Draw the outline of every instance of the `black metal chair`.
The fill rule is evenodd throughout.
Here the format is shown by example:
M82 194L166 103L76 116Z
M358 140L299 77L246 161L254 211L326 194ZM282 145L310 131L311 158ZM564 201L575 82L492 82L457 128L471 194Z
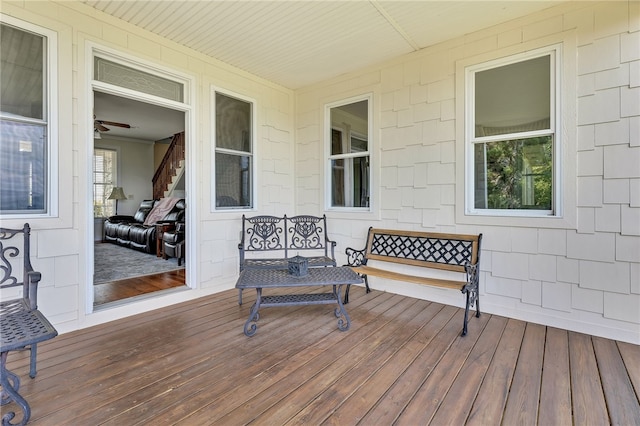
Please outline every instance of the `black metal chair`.
M30 259L30 227L27 222L22 229L16 229L0 228L0 268L4 272L0 278L0 289L5 289L13 287L22 287L22 296L0 302L0 315L2 316L19 311L37 310L37 296L38 284L41 279L41 273L33 270ZM19 349L24 350L30 350L30 377L34 378L37 374L36 367L37 345L33 344ZM18 275L14 271L18 262L10 263L11 258L19 259L22 252L22 281L18 281ZM22 234L22 239L18 238L19 234Z

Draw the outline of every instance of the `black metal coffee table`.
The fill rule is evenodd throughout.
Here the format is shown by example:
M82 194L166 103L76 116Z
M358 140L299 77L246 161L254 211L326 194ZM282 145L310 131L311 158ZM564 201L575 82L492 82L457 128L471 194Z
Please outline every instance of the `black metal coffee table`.
M341 297L341 289L343 285L363 283L363 279L348 267L323 267L321 268L310 268L305 276L296 276L291 274L286 270L262 269L247 269L241 272L236 285L236 289L244 289L255 288L257 292L257 298L250 311L249 317L244 326L244 333L248 336L253 336L258 328L256 323L259 319L259 311L261 307L331 304L335 303L339 306L333 311L338 319L338 329L342 331L348 330L350 326L350 319L344 307ZM332 286L332 293L316 293L262 296L262 289L289 287L312 286L328 286Z

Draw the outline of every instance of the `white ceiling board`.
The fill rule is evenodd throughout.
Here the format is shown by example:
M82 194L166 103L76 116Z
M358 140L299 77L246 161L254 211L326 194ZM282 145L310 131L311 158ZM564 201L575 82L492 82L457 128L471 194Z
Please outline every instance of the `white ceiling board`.
M157 1L115 0L111 1L82 1L87 5L202 53L289 88L295 89L309 85L408 53L418 48L423 48L541 10L562 3L558 1L290 1Z

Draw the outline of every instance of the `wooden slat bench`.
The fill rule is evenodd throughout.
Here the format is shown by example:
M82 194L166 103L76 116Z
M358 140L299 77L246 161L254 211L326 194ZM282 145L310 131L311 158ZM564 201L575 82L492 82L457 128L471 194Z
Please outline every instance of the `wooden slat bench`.
M367 276L375 276L386 279L404 281L419 284L459 290L466 295L466 303L462 336L466 335L469 309L475 305L476 309L476 318L480 316L478 284L479 275L480 250L482 234L474 235L423 232L369 228L365 249L359 250L348 247L346 251L349 266L364 277L367 293L370 289ZM422 267L426 271L433 269L465 274L466 279L462 280L457 277L449 279L426 275L415 275L384 269L377 264L373 267L368 261L387 262ZM344 303L348 303L349 286L347 286Z

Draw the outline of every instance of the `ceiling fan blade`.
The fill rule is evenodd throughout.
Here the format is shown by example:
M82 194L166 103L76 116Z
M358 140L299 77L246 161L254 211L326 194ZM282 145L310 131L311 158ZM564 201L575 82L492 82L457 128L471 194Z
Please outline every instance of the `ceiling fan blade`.
M98 124L99 123L103 125L107 125L125 128L130 128L132 127L128 124L116 122L106 121L102 120L98 120Z
M99 131L101 132L105 132L111 130L106 127L102 125L98 122L94 122L94 128Z

